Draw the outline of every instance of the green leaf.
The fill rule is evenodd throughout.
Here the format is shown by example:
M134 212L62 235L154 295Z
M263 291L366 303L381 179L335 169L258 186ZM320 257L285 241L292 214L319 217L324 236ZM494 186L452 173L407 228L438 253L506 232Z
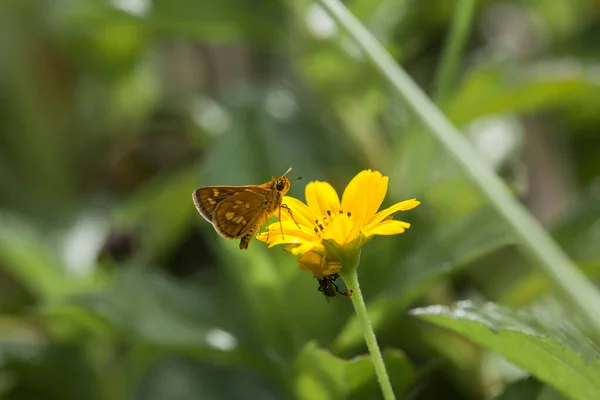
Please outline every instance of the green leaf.
M58 301L70 294L86 292L99 286L101 282L100 276L90 275L81 277L68 272L62 264L53 240L46 237L27 222L8 214L0 214L0 264L2 268L22 285L44 301Z
M158 362L150 366L136 387L133 399L140 400L151 399L155 400L192 399L214 400L229 399L286 399L284 395L272 382L268 381L256 371L236 370L227 369L217 365L200 364L186 357L164 357Z
M395 394L399 397L415 384L417 380L417 374L414 366L413 365L403 352L398 349L383 349L383 357ZM373 378L370 385L379 387L379 386L373 370ZM357 400L366 398L358 392Z
M49 345L42 351L29 358L17 357L3 359L3 369L5 376L11 378L2 397L13 399L53 398L68 400L85 399L95 400L99 398L100 388L98 384L98 378L88 360L82 347L74 345L57 344Z
M150 20L153 26L162 33L175 33L180 36L182 35L222 42L236 41L254 39L262 42L271 43L279 38L278 32L282 32L283 11L281 2L252 1L246 0L240 2L229 0L216 2L208 1L180 0L155 0L153 4L154 11Z
M600 248L598 245L598 222L600 219L600 204L597 186L592 183L566 211L564 216L558 224L552 227L552 233L555 238L572 258L584 264L595 264L600 268Z
M536 65L514 73L503 65L494 65L481 68L471 72L466 79L462 87L449 103L447 109L448 118L458 125L462 125L482 116L512 112L517 113L533 112L539 109L567 104L583 97L595 90L595 85L589 78L589 72L584 68L575 68L569 73L564 73L565 67L559 63L547 63L543 65Z
M597 222L600 218L600 211L598 197L594 192L594 188L592 184L569 208L559 223L552 227L551 234L572 259L575 260L581 271L594 280L600 279L600 246L598 246ZM498 290L498 296L492 299L497 302L513 307L528 304L553 289L552 283L547 276L539 271L533 270L525 276L516 276L512 271L507 274L513 279L507 283L505 281ZM527 271L527 260L520 260L511 264L511 270Z
M512 383L506 386L503 391L494 396L491 400L526 400L537 399L541 391L545 387L542 383L535 379L531 378L527 378Z
M554 329L532 315L523 311L513 311L491 303L478 307L469 302L463 302L452 308L441 306L434 306L412 310L413 315L423 320L452 330L470 339L486 348L496 351L515 364L525 369L542 381L575 399L588 399L597 398L600 393L600 365L598 361L599 349L588 339L566 324Z
M475 0L460 0L455 4L454 11L443 52L436 74L433 98L438 104L447 98L455 83L461 61L466 45L473 20L473 16L476 4Z
M122 337L134 342L146 344L161 349L178 352L183 351L189 355L195 355L202 358L234 363L253 362L253 355L246 351L249 333L239 334L243 328L239 323L241 317L236 314L235 309L227 300L215 301L215 295L204 288L192 287L178 283L155 271L142 270L131 269L117 273L110 285L102 291L73 299L73 304L80 306L102 318Z
M467 216L448 222L434 231L433 235L425 241L402 260L400 266L393 271L387 291L392 296L400 300L407 306L430 287L432 283L457 272L484 256L507 246L515 243L515 239L498 220L489 209L485 208Z
M310 342L305 346L296 362L296 375L294 389L298 399L324 400L331 399L363 399L380 396L380 391L370 357L366 355L356 357L350 360L346 360L336 357L328 351L318 348L314 342ZM413 384L416 378L414 367L402 352L398 350L386 350L384 354L384 360L396 395L400 395Z

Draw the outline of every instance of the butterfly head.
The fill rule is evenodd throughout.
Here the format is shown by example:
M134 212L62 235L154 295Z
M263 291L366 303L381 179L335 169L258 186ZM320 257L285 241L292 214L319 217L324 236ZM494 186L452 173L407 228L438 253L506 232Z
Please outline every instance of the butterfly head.
M289 191L291 185L290 180L285 176L292 170L291 166L282 176L275 178L275 176L272 180L272 182L273 188L283 196Z
M290 183L289 179L284 176L281 176L277 178L273 178L273 185L274 189L278 191L282 196L286 194L289 191L290 187Z

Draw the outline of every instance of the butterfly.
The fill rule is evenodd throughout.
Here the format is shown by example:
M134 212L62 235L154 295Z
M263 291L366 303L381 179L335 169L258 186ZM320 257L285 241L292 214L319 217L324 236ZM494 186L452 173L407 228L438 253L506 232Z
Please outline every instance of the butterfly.
M221 236L227 239L240 239L239 249L247 249L250 241L260 230L261 225L277 212L281 213L281 208L285 209L293 216L290 208L282 203L282 198L290 189L290 180L285 176L292 170L291 166L282 176L274 177L268 182L261 185L231 186L209 186L200 188L194 191L192 195L194 204L199 213L210 223Z
M336 274L324 276L323 280L317 278L319 285L318 290L324 294L325 298L329 301L329 299L336 296L336 292L341 295L348 297L351 297L353 293L351 290L342 291L339 287L335 282L339 276L336 272Z

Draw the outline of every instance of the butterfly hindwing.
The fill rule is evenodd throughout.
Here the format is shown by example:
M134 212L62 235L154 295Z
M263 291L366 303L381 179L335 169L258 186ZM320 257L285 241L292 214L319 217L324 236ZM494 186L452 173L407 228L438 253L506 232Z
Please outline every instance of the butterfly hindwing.
M258 225L264 217L264 205L263 196L252 191L242 191L218 203L213 213L213 224L216 230L223 236L229 238L240 238L244 236Z

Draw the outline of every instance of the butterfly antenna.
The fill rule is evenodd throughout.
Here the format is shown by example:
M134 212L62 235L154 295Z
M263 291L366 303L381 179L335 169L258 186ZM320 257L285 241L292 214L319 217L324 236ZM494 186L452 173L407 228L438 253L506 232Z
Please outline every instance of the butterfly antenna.
M292 167L289 167L287 170L282 176L286 176L292 169Z

